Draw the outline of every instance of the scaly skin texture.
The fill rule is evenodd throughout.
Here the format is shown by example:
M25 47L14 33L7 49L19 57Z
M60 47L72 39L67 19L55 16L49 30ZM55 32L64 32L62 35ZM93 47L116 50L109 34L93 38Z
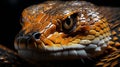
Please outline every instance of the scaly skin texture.
M96 58L102 55L105 56L102 60L101 57L99 62L95 65L97 66L101 66L105 67L111 65L112 67L118 65L119 61L115 59L120 58L119 54L120 50L118 50L120 45L120 39L119 41L120 33L120 29L119 25L120 25L119 21L113 21L115 20L119 20L120 13L118 13L118 16L114 14L116 10L119 12L119 9L115 9L115 11L113 11L109 8L99 7L92 4L88 2L82 1L68 1L64 2L60 1L48 1L43 3L31 6L25 9L22 13L21 23L22 27L21 31L18 34L15 39L15 47L18 51L18 55L32 63L38 64L41 62L45 61L62 60L87 59L91 59ZM113 18L117 17L118 19L114 19Z
M114 52L103 58L95 65L98 67L120 67L120 63L119 65L120 61L120 50L118 50Z
M107 56L103 57L102 59L100 59L100 61L98 61L98 63L96 64L97 67L119 67L120 66L119 62L120 63L120 50L119 49L120 49L120 40L119 39L120 38L119 34L120 35L120 24L119 25L117 25L117 27L113 29L111 32L112 33L112 38L111 41L109 41L108 45L109 44L107 48L107 50L106 50L108 53L106 54ZM120 20L118 20L117 22L120 22ZM116 24L113 25L111 26L115 26ZM118 23L117 23L118 24Z
M18 51L19 54L26 59L31 60L32 60L35 62L37 62L45 60L58 60L75 59L94 58L102 54L106 48L108 44L108 42L111 38L110 35L111 35L109 26L107 21L105 17L99 12L99 8L90 3L83 1L72 1L68 2L56 1L47 1L47 2L29 7L24 10L22 14L22 19L21 23L22 25L22 29L18 35L16 36L15 43L15 47Z

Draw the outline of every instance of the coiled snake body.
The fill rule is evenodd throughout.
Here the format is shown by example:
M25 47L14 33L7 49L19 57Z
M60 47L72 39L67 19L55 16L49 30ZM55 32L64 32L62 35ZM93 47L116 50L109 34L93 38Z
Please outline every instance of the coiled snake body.
M110 14L112 13L108 13L109 15L106 16L103 12L106 9L101 9L104 7L99 7L92 4L88 2L82 1L71 1L67 2L57 1L48 1L41 4L31 6L27 8L23 11L22 16L21 22L22 28L20 32L18 34L15 39L15 49L19 50L18 51L18 54L23 58L29 61L31 61L35 63L39 63L41 61L61 60L65 60L82 59L96 58L97 57L104 54L104 53L109 54L110 52L117 51L117 58L119 58L119 50L116 49L118 49L120 45L119 40L117 37L118 36L114 37L114 35L118 34L119 37L120 27L119 29L118 25L119 27L119 23L117 22L112 21L112 22L108 20L110 16L113 17L115 16ZM103 60L102 60L96 64L98 65L96 66L101 66L101 65L105 66L107 64L104 64L105 62L107 63L104 59L104 63L102 63ZM113 61L113 66L117 64L118 61L116 59L114 63ZM112 39L119 42L117 42L109 41ZM111 30L119 30L117 33L114 31ZM112 62L110 59L111 63L108 64L109 66ZM110 10L108 7L106 10ZM104 57L108 59L110 58L106 57ZM111 11L107 11L105 12L109 12Z

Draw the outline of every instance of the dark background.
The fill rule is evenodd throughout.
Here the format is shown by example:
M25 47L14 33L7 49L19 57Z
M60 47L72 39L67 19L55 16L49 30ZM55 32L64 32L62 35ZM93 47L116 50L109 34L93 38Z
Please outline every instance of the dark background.
M0 44L3 44L8 47L14 49L13 43L14 45L14 39L16 35L19 31L21 29L21 25L19 23L20 16L24 8L25 8L31 5L36 4L43 2L44 1L38 0L3 0L2 2L1 0L0 9ZM115 7L119 7L120 2L118 2L115 0L88 0L86 1L90 1L98 5L111 6Z
M13 49L14 48L13 43L14 45L14 39L16 35L20 30L21 29L21 25L19 24L19 20L22 12L23 10L24 9L29 6L35 4L42 2L44 1L36 0L4 0L2 1L0 7L1 5L0 10L0 44L1 44Z

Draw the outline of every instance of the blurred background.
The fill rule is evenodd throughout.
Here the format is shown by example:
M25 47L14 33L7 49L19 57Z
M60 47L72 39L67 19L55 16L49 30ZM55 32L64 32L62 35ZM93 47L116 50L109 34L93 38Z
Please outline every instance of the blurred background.
M38 0L2 0L4 1L0 1L0 44L3 44L8 47L14 49L13 43L14 45L14 39L16 35L19 31L21 29L21 25L19 24L19 20L22 12L23 10L24 9L29 6L35 4L41 3L45 1L45 0L44 1ZM109 6L115 7L119 7L119 5L120 3L115 0L86 0L92 2L98 5Z

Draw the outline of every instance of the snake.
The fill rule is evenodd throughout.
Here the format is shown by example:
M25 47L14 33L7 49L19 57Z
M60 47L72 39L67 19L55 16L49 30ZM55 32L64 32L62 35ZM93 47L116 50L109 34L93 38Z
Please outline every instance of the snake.
M8 53L7 57L9 58L10 57L11 59L11 53L13 53L15 58L14 60L19 58L18 57L20 56L22 60L20 62L24 63L23 59L27 60L27 62L29 61L32 63L38 63L43 61L62 60L62 61L67 60L81 59L82 60L87 59L96 58L102 55L104 55L105 56L101 57L99 61L97 61L96 66L105 67L109 66L113 67L117 65L119 65L120 52L119 48L120 44L120 38L119 40L120 34L120 25L119 21L115 21L115 20L119 20L120 17L119 8L114 8L116 9L111 10L110 8L100 7L89 2L83 1L48 1L35 5L30 6L24 9L21 15L20 23L22 27L22 28L18 34L16 35L14 43L15 49L17 50L16 54L14 51L8 51L4 53L4 55L1 59L3 63L8 63L8 59L2 58ZM2 50L4 49L3 48L0 49ZM6 49L5 48L4 51L6 51ZM19 63L19 60L14 61L18 61ZM112 19L114 20L109 20Z

